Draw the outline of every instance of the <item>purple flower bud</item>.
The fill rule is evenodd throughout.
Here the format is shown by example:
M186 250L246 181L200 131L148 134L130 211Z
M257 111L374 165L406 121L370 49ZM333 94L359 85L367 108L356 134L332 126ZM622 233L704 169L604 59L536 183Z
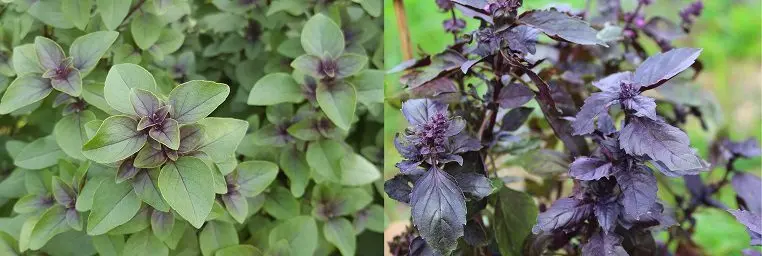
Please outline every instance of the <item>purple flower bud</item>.
M465 20L459 19L448 19L443 22L443 26L444 26L446 32L451 33L456 33L461 31L465 28L466 24Z
M439 8L443 10L448 11L453 8L453 2L450 0L436 0L436 3Z
M692 24L694 19L694 17L696 17L700 16L703 10L703 2L700 0L697 1L692 3L684 8L679 12L679 16L681 17L683 23L686 24Z
M645 26L646 24L645 19L641 16L635 18L634 23L637 27L641 28Z

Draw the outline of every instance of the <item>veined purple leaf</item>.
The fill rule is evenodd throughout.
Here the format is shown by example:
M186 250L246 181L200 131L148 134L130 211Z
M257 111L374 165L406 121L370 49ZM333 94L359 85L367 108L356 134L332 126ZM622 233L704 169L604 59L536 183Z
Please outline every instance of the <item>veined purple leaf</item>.
M56 69L59 65L65 58L65 54L62 48L54 41L45 37L37 36L34 43L35 50L40 64L47 70Z
M583 247L582 250L583 255L590 256L624 256L629 255L624 249L621 245L622 237L612 232L610 233L605 233L601 231L593 235Z
M137 88L133 88L130 93L130 100L136 113L137 113L139 117L148 117L151 119L159 119L158 115L154 116L159 108L163 106L161 102L156 95L149 91Z
M405 203L410 203L410 197L412 190L412 188L409 183L407 178L403 175L397 175L391 179L385 181L384 186L384 190L389 197L395 200Z
M581 109L577 114L575 119L572 123L572 127L574 130L573 135L585 135L594 132L595 128L595 118L602 114L603 112L607 112L610 106L618 102L618 95L610 92L600 92L598 93L594 93L586 99Z
M155 168L159 167L166 162L167 158L166 154L162 149L161 143L150 141L143 146L134 159L133 165L138 168Z
M172 231L175 224L175 220L174 216L172 212L165 212L157 210L153 210L151 216L151 227L153 234L161 240L164 241L172 234Z
M746 226L749 234L752 238L751 245L762 245L762 215L748 211L740 210L728 210L740 223Z
M534 97L534 92L530 89L523 85L519 84L510 84L501 90L497 100L501 108L507 108L507 109L519 107L525 104L529 101Z
M539 214L538 217L537 224L532 229L533 234L538 234L542 231L551 232L555 230L568 228L587 219L593 213L593 205L571 198L563 198L557 200L544 212Z
M605 77L599 80L592 82L593 85L603 91L617 93L621 91L621 81L632 81L632 72L628 71L624 71L626 72L621 72L612 74Z
M74 202L77 196L76 192L66 183L59 177L54 177L52 181L52 191L55 201L59 204L65 207L69 208L74 206Z
M493 188L488 178L484 174L484 169L482 161L479 157L471 157L466 159L463 165L456 165L450 164L445 167L446 171L453 176L458 186L463 193L475 199L479 200L490 195ZM446 168L448 167L453 167L450 169Z
M656 103L654 99L646 96L641 95L637 95L631 98L620 100L625 109L634 111L633 115L640 117L646 117L655 120L660 120L656 112Z
M591 27L588 23L582 20L557 11L553 9L549 10L534 10L525 12L520 15L518 22L538 29L554 39L560 39L574 43L585 45L598 45L607 46L604 42L597 38L597 31Z
M732 153L743 157L750 158L758 156L762 153L759 143L756 138L753 137L741 142L737 142L725 141L722 146L726 148Z
M631 169L620 171L615 175L622 192L621 202L624 207L624 213L637 219L641 215L646 214L650 211L650 207L657 201L657 184L656 179L650 168L644 165L638 165Z
M474 151L479 151L482 147L481 142L477 139L473 138L465 133L461 132L450 139L450 144L446 145L450 151L454 154L459 154Z
M514 27L507 31L504 37L506 39L507 43L511 50L516 51L527 54L536 54L536 48L537 38L540 31L529 26L524 25L520 25Z
M127 180L132 179L138 172L140 170L133 165L133 160L131 159L125 159L119 166L117 170L116 179L116 183L118 184Z
M574 178L580 180L597 180L601 178L606 177L612 174L614 169L611 163L602 159L586 157L578 157L569 167L569 175Z
M664 53L660 53L652 56L645 60L636 70L633 77L634 85L638 87L640 91L652 89L660 85L692 65L701 53L702 49L690 48L677 48Z
M615 125L614 126L614 121L607 111L600 113L597 120L597 129L602 133L605 135L609 135L616 132L617 131Z
M221 196L223 202L227 210L230 214L237 222L242 223L244 222L248 214L248 204L247 199L243 196L237 191L230 191L226 194Z
M520 128L522 124L526 121L533 111L534 108L522 107L512 109L504 115L502 119L501 130L511 132L516 130Z
M149 136L158 142L162 144L171 149L176 150L179 148L180 141L180 137L179 126L178 122L170 118L166 118L163 123L157 125L150 128L149 132Z
M73 207L71 208L66 209L65 216L65 220L68 226L77 231L82 231L82 229L84 225L84 219L81 218L81 214Z
M416 237L410 242L409 249L409 255L422 256L436 256L441 255L434 252L434 251L426 242L423 238L419 236L420 237Z
M653 231L659 231L678 224L674 217L674 212L666 210L663 205L657 202L652 205L649 210L644 214L636 217L624 214L620 216L619 223L623 227L627 229L632 229L633 227L644 228L648 228Z
M447 105L433 100L427 99L413 99L407 101L402 104L402 110L403 114L411 126L414 126L425 123L433 116L438 113L447 112Z
M77 97L81 95L82 89L82 78L80 72L76 69L70 68L68 71L66 76L61 78L57 77L51 78L51 86L55 89L59 91L63 92L69 95Z
M672 41L686 36L686 34L682 27L668 19L661 17L657 16L652 18L643 26L643 30L648 36L657 40Z
M737 196L741 198L744 202L748 209L753 212L758 214L762 214L762 193L762 180L757 176L749 173L741 172L735 172L733 177L731 183L736 192Z
M620 211L620 205L615 201L607 202L599 202L595 205L594 210L597 220L604 233L608 233L613 232L616 226Z
M180 127L180 145L178 151L182 153L189 152L197 149L201 145L201 141L203 138L204 131L202 125L193 124L191 125L184 125Z
M431 168L425 175L416 182L412 192L410 202L412 209L412 222L417 228L421 236L435 251L443 255L447 255L456 248L458 238L464 235L464 226L466 223L466 206L464 196L453 177L438 168Z
M668 124L662 120L656 120L645 118L632 117L630 121L622 130L619 137L620 147L629 154L634 155L646 155L652 159L661 162L665 167L673 172L683 172L691 170L690 174L697 174L699 170L705 169L706 165L704 161L698 157L696 153L690 146L690 142L688 136L681 130ZM673 173L666 173L665 174L670 175Z

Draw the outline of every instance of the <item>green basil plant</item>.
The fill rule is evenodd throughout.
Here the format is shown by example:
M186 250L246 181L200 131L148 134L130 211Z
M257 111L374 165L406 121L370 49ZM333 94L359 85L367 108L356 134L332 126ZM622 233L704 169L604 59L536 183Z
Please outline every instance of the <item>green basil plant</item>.
M381 251L384 222L381 175L383 130L383 60L381 0L323 1L294 0L256 1L222 0L3 0L0 9L0 144L0 231L0 255L355 255Z

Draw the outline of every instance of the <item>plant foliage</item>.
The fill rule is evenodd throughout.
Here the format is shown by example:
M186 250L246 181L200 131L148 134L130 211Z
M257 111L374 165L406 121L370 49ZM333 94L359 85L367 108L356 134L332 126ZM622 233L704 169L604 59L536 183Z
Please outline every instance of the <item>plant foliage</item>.
M338 1L122 0L51 0L39 1L9 0L0 5L0 107L2 149L0 161L0 254L12 255L355 255L366 249L380 251L384 217L380 191L382 80L381 12L379 0Z
M437 0L438 6L451 17L443 23L444 32L453 34L455 39L445 50L401 63L388 72L404 72L400 80L407 92L388 100L388 104L399 105L410 126L395 137L395 147L404 160L395 165L401 172L384 184L388 197L412 206L412 228L391 242L391 253L417 255L671 255L701 255L701 246L692 239L695 221L692 215L698 207L729 208L711 197L729 182L737 193L740 210L727 210L747 227L754 246L760 243L759 177L735 169L734 160L759 156L759 145L754 138L744 142L718 141L710 162L703 160L683 130L688 116L695 116L706 129L720 123L712 117L716 108L710 97L699 97L688 103L678 90L704 96L690 84L702 70L701 49L673 47L673 40L686 35L704 6L698 0L679 12L680 25L666 18L644 14L641 10L652 1L640 0L634 10L624 10L619 0L599 0L593 9L576 10L561 6L538 10L524 9L522 0ZM667 187L676 204L666 204L658 195L659 183L682 176L691 195L682 195ZM703 181L699 174L719 168L726 163L724 178L718 182ZM654 233L669 229L668 240L656 242ZM509 166L520 166L532 175L522 176L510 171ZM643 43L656 43L659 51L650 55ZM466 22L480 24L476 30L463 33Z

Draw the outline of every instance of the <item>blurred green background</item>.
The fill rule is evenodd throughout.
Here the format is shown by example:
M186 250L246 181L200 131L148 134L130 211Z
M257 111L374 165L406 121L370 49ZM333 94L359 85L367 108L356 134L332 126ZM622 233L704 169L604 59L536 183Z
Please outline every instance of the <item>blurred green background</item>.
M694 146L706 157L710 143L718 131L726 129L731 139L740 140L752 136L760 137L762 129L762 69L762 0L728 0L724 1L704 1L705 8L702 15L697 21L688 37L675 44L679 46L704 48L700 58L704 65L704 70L697 80L700 86L714 95L722 110L722 120L708 131L702 130L697 120L691 118L686 128ZM717 209L703 209L695 214L697 221L697 233L693 238L711 255L740 255L740 250L749 247L749 238L743 226L735 221L731 215ZM434 0L404 0L413 49L416 57L423 53L438 53L452 42L452 35L443 33L442 23L450 14L439 11ZM393 165L401 159L392 145L394 134L405 128L407 124L398 108L385 104L385 160L384 173L387 180L399 172ZM384 0L385 22L384 45L386 70L402 62L396 17L391 0ZM686 0L657 0L644 10L649 16L659 15L675 21L679 21L678 11L693 1ZM392 221L406 221L409 217L409 208L388 198L384 201L386 211ZM583 9L585 0L524 0L524 8L542 8L551 3L567 4L576 9ZM385 82L385 95L390 98L402 91L397 75L387 75ZM741 161L737 166L741 169L760 175L761 165L758 159ZM719 199L732 208L737 207L732 190L727 186L719 194ZM677 193L683 188L681 179L665 179ZM704 176L709 180L719 180L725 170L717 170ZM636 0L622 0L624 10L631 11L636 4ZM478 26L477 22L466 19L469 32ZM647 40L648 42L646 46L650 54L659 49ZM672 198L663 195L665 189L660 189L660 199ZM667 199L666 204L675 204ZM667 237L664 233L658 237Z

